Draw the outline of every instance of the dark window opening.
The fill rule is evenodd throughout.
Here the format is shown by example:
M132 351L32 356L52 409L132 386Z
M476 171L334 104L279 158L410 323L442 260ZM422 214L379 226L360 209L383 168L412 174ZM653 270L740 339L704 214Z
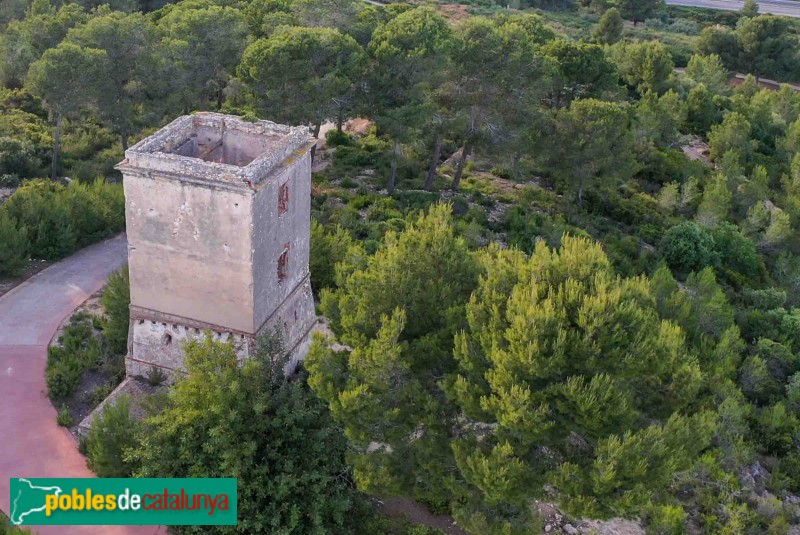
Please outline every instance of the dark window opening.
M289 197L289 191L288 182L283 184L279 187L278 198L278 205L279 215L282 215L288 211Z
M279 281L286 279L288 275L288 271L289 255L290 244L286 243L280 256L278 260L277 276Z

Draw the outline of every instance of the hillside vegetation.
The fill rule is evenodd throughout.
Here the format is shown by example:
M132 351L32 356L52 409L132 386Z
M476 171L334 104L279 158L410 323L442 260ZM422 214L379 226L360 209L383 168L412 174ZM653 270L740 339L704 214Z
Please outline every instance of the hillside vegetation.
M109 435L92 439L115 475L240 477L240 510L249 512L238 533L401 533L375 514L363 495L410 497L474 535L523 535L542 528L537 503L553 503L572 518L635 518L650 534L788 534L800 526L800 117L800 94L791 86L764 88L759 80L800 81L797 22L747 10L739 14L663 7L656 0L531 0L509 4L484 0L465 6L397 3L377 6L346 0L219 0L76 2L1 0L0 7L0 181L17 191L0 208L0 273L19 271L30 257L57 258L123 227L121 190L113 167L126 147L182 113L212 110L327 130L325 146L315 153L311 266L312 285L335 338L318 337L299 376L286 379L274 365L275 348L241 369L230 346L205 340L188 346L191 374L141 423L130 423L124 410L110 412ZM287 504L304 503L312 518ZM747 75L732 86L732 73Z

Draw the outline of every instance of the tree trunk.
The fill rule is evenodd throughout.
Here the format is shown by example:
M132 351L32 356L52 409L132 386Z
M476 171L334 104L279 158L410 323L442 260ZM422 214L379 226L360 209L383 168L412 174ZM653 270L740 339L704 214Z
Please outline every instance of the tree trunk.
M318 121L313 128L313 132L314 144L311 149L311 159L313 163L313 159L314 161L317 146L317 142L322 122Z
M391 172L388 184L387 185L387 191L389 195L392 195L396 187L397 178L397 174L398 160L400 152L400 148L399 143L395 142L393 152L391 167Z
M512 175L515 179L519 179L520 173L519 165L521 158L521 153L515 153L512 158Z
M58 158L59 154L61 137L61 133L63 121L63 115L59 113L56 120L56 124L54 144L52 157L51 168L51 180L55 181L57 177Z
M435 178L438 165L441 154L442 145L443 141L441 136L437 136L431 163L425 180L424 187L425 191L431 191L433 188L433 182Z
M224 99L224 91L222 86L220 86L217 91L217 109L218 111L222 109L222 107Z
M344 110L343 106L340 106L339 109L337 116L336 123L336 129L340 132L342 132L342 130L344 119Z
M469 143L465 143L462 149L462 153L461 158L458 163L456 171L451 187L454 190L458 190L460 186L460 183L465 166L469 155L471 150Z
M579 209L583 209L583 201L582 197L583 193L583 186L578 187L577 198L577 202Z
M123 151L127 151L129 146L128 141L129 141L127 132L123 132L121 135L121 140Z
M394 160L391 165L391 172L388 183L387 187L387 191L388 195L392 195L396 187L397 168L397 164Z

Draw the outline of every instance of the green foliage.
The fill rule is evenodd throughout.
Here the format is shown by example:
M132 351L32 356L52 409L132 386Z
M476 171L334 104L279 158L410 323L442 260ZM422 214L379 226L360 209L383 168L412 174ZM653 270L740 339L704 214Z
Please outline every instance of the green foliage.
M646 92L636 106L636 116L634 128L637 140L641 145L648 141L656 146L663 148L673 146L677 141L679 127L685 122L685 112L683 104L678 94L671 90L659 97L653 92Z
M665 234L659 248L662 256L670 267L680 273L686 274L693 271L697 271L708 266L715 266L719 260L716 246L713 236L706 230L693 222L684 222L670 228Z
M609 49L610 58L616 66L623 81L629 86L635 89L642 95L650 91L660 94L668 89L672 81L674 65L671 55L664 45L657 41L641 41L630 43L618 43Z
M740 11L742 17L752 18L758 16L759 10L759 6L757 0L745 0L742 8Z
M29 13L24 19L11 22L0 39L0 80L7 86L18 87L24 83L31 64L40 58L49 50L57 46L67 34L70 29L86 21L87 15L81 6L72 3L64 5L56 11L47 3L48 9Z
M63 399L71 395L79 385L80 381L80 376L83 368L78 357L65 351L60 348L52 347L48 349L48 363L46 369L46 381L50 398L54 400L59 399Z
M48 357L46 369L46 380L48 387L48 393L52 400L60 400L70 397L80 384L82 373L87 370L96 371L106 361L106 357L102 341L95 336L93 327L92 316L79 313L73 316L60 337L58 346L49 346L48 351Z
M592 35L595 41L602 44L610 45L619 41L622 37L624 27L624 23L620 11L616 8L611 8L604 13L599 22Z
M710 157L715 160L721 159L728 151L733 151L746 161L751 157L754 147L754 143L751 137L751 125L747 118L737 112L730 112L725 115L721 124L712 126L709 133Z
M7 137L0 137L0 175L13 175L26 178L30 177L39 168L39 160L34 150L33 146L30 142Z
M100 477L130 477L137 468L136 462L129 453L137 444L136 437L140 424L131 414L130 410L132 401L129 396L125 394L116 398L113 404L109 403L104 407L100 415L95 417L87 437L87 465Z
M31 535L32 531L31 533L28 529L23 528L19 528L10 524L9 520L7 518L4 514L0 514L0 535Z
M25 229L29 243L30 255L36 258L56 259L66 256L77 248L102 239L122 230L124 226L124 199L121 185L111 185L100 179L89 185L73 182L67 187L51 182L36 180L27 182L12 195L0 210L16 222L18 228Z
M62 46L75 44L74 55L95 55L97 60L92 62L91 77L82 87L85 92L98 120L121 137L123 149L127 149L128 138L136 132L138 122L148 120L148 114L158 111L159 107L169 101L165 98L170 82L176 82L174 74L169 71L170 61L164 61L156 53L156 29L151 19L141 13L106 12L92 18L85 24L71 30ZM147 87L149 91L142 91L141 87Z
M575 196L580 206L584 190L589 186L627 179L634 173L636 166L632 151L633 145L633 137L628 127L630 119L629 110L623 105L591 99L575 100L569 107L556 112L550 146L544 156L547 160L547 165L554 177L565 185Z
M674 433L698 433L696 448L708 443L708 438L701 438L710 421L696 428L675 415L664 429L653 427L632 431L643 410L665 415L690 403L702 374L685 348L681 328L661 321L652 302L648 305L649 284L643 279L615 279L603 250L584 239L564 238L560 250L550 250L541 242L529 261L515 252L492 252L487 258L487 273L466 309L470 329L466 334L457 336L455 353L460 369L448 382L450 394L470 418L497 424L480 443L462 442L456 446L456 459L466 479L482 490L488 499L512 500L526 489L550 480L562 494L563 505L582 513L601 514L605 507L624 507L625 501L648 494L622 494L622 490L636 486L663 493L672 466L685 465L690 457L676 447L681 441L663 445L662 458L634 476L633 461L642 457L634 452L640 447L646 450L662 437ZM558 450L565 463L553 470L528 453L543 444ZM650 398L656 391L633 386L644 378L628 366L641 366L658 390L672 392L669 402ZM479 478L508 473L507 487L497 495ZM571 434L578 436L585 448L573 450L562 441ZM624 361L627 343L637 346L637 364ZM570 318L580 310L580 328L570 329L575 320ZM484 477L476 471L479 460L487 468ZM624 324L626 333L613 335ZM598 450L584 449L595 442Z
M692 80L695 84L702 84L711 92L715 95L724 95L728 94L729 90L728 82L729 74L725 68L720 57L716 54L712 54L707 56L696 54L691 57L685 71L686 76Z
M181 99L188 107L197 102L215 101L218 109L223 103L223 92L240 60L247 43L245 16L236 8L218 5L194 5L190 2L182 2L172 7L164 17L159 20L159 28L167 38L166 53L180 66L177 70L180 80L172 80L176 85L181 84L184 94Z
M73 424L73 419L71 414L69 410L66 406L62 406L58 411L56 420L58 425L64 427L71 427Z
M573 100L580 98L601 98L604 92L617 88L618 77L613 64L609 61L601 47L593 44L572 41L565 39L556 39L540 47L540 51L550 60L556 72L553 82L555 92L553 98L558 107L568 106Z
M344 457L345 441L338 428L332 425L324 404L313 397L301 378L288 379L284 374L280 347L270 350L265 348L281 344L266 340L256 356L240 365L233 344L213 341L210 335L204 339L190 342L185 346L185 366L189 374L177 381L163 410L147 419L134 458L141 465L135 475L142 477L237 477L239 482L238 498L239 524L225 531L231 533L252 533L267 530L271 532L322 535L337 531L347 524L353 498ZM193 528L181 528L181 532L193 532Z
M253 93L253 104L259 113L279 121L294 123L310 124L318 128L325 119L337 113L336 101L347 98L354 85L354 80L363 58L361 47L351 37L329 28L299 28L281 27L268 38L258 40L246 48L237 74ZM313 54L315 61L307 61Z
M322 310L332 320L331 325L346 343L355 345L371 338L380 330L385 317L390 317L397 308L404 310L406 317L403 339L427 338L431 344L442 335L445 349L449 343L447 334L452 335L452 317L466 300L474 284L476 273L474 262L463 239L456 237L451 226L450 206L442 204L434 207L427 213L422 215L402 233L388 232L380 249L362 265L342 266L347 273L339 283L339 291L322 293Z
M7 215L4 211L0 210L0 276L14 276L19 274L28 264L28 253L29 243L26 229L18 227L15 220Z
M680 535L684 533L687 516L686 512L679 506L675 506L665 505L667 506L656 507L650 514L648 521L647 530L648 534L659 535Z
M311 273L312 287L318 294L325 289L331 289L337 287L336 268L339 263L349 258L356 257L363 253L347 231L338 226L331 231L327 231L317 220L312 220L311 235L311 245L309 267Z
M617 279L600 247L583 239L564 237L560 250L551 250L540 241L532 257L494 247L479 253L483 275L466 308L467 331L455 335L454 363L446 354L420 362L420 340L410 336L407 316L417 303L408 301L374 328L339 329L340 338L354 346L351 353L336 353L318 338L307 360L312 388L328 402L358 454L354 459L357 484L366 491L409 492L425 500L460 498L452 503L455 515L478 533L522 533L531 526L531 514L524 505L546 481L559 490L562 504L580 513L601 514L627 507L633 512L649 498L664 499L673 472L689 465L695 454L708 446L715 427L712 415L703 414L690 419L670 414L691 406L703 380L697 363L684 344L684 335L677 325L660 320L647 279ZM543 446L557 453L563 464L554 466L532 453ZM453 265L426 254L417 262L444 267ZM427 380L437 369L445 371L447 378L442 385ZM635 466L646 454L653 461L643 470ZM442 458L448 441L453 449L454 459ZM663 417L664 426L640 424ZM635 362L623 357L636 347ZM338 290L340 302L349 289L346 285ZM445 432L457 425L460 438ZM409 433L417 433L413 444L405 440ZM449 404L436 391L443 386ZM374 443L387 445L378 449L366 448ZM370 291L385 298L386 290ZM650 385L639 389L644 376Z
M713 238L715 250L719 252L719 265L724 273L736 272L752 280L757 278L765 271L764 264L752 240L743 235L735 225L726 222L710 230Z
M336 129L332 129L325 133L326 144L331 147L344 146L352 144L352 138L344 132L340 130Z
M797 445L800 438L800 421L796 415L789 413L782 402L759 410L753 422L754 434L758 443L764 453L776 455L783 455L796 451Z
M743 16L737 24L734 31L720 26L710 26L703 31L698 43L698 50L704 54L718 54L728 69L758 76L768 76L774 79L784 80L795 78L797 73L797 39L788 28L790 24L786 17L767 16Z
M125 354L127 347L130 313L129 309L130 299L130 287L129 272L127 266L112 273L109 277L102 296L102 303L108 319L102 325L103 333L109 345L111 351L118 354Z
M621 12L623 17L636 23L644 21L652 16L658 9L664 5L662 0L612 0L613 5L617 7Z
M696 221L703 226L710 227L721 223L727 220L731 208L731 204L733 196L728 185L728 180L726 176L722 174L718 174L707 184L703 193L703 197L696 214Z

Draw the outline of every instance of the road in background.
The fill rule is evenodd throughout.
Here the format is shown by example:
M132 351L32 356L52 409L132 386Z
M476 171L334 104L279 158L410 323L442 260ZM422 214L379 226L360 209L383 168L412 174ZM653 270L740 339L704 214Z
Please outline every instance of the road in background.
M787 16L800 18L800 2L792 0L759 0L760 14L770 14ZM743 0L666 0L667 5L694 7L723 10L736 11L741 10L743 4Z

